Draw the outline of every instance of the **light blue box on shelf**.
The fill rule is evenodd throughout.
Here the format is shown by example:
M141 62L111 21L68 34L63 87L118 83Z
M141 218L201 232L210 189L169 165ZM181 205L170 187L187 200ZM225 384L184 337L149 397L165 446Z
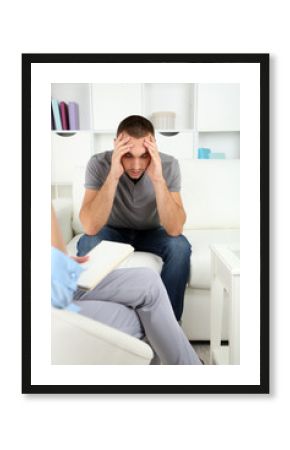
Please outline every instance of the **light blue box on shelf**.
M211 153L210 158L211 159L225 159L225 153L221 152L217 153Z
M210 159L211 151L209 148L198 148L198 159Z

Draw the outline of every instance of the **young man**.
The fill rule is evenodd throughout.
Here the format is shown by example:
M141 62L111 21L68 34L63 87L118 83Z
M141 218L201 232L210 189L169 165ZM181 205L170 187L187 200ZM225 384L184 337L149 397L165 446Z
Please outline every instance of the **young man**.
M179 166L177 160L171 156L159 153L154 136L154 128L151 122L141 116L134 115L126 118L118 126L117 137L114 141L114 150L94 155L90 160L87 167L85 185L86 189L80 213L80 219L85 231L85 235L81 237L78 243L78 255L84 255L102 240L108 240L129 243L138 251L150 252L156 254L162 258L163 262L161 277L166 288L177 320L181 318L183 307L184 293L189 274L191 247L186 238L181 234L186 217L179 191L181 182Z
M156 353L164 364L175 365L200 365L201 361L191 346L175 318L165 289L158 275L152 270L148 268L119 269L112 272L108 275L92 290L88 292L77 288L77 281L82 269L80 263L85 262L88 257L68 257L58 222L52 208L51 221L52 251L51 264L51 300L54 307L65 308L99 321L138 338L143 338L145 334Z

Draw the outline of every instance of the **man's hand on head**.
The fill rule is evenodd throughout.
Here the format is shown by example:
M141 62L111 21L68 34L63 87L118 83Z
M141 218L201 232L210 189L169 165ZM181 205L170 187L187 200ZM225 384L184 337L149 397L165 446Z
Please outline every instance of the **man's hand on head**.
M150 163L147 168L146 172L154 184L154 182L164 181L163 177L161 160L157 146L155 138L151 135L150 135L144 139L144 145L150 155L151 159Z
M122 163L122 157L131 150L132 146L130 144L130 136L124 136L122 132L114 141L114 150L112 156L112 160L111 165L110 174L115 181L118 181L119 179L123 174L124 173L124 169Z

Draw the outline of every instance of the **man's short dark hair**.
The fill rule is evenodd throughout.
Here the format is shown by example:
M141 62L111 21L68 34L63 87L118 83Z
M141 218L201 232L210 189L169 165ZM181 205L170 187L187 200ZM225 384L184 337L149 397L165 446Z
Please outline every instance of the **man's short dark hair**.
M121 121L118 127L117 132L117 138L124 130L131 136L135 138L141 138L149 134L155 135L154 128L153 124L149 120L142 116L136 115L131 115Z

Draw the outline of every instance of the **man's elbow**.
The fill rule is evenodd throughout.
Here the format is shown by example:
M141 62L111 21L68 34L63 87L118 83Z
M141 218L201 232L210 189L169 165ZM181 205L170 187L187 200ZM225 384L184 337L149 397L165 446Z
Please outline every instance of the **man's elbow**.
M97 234L99 230L99 228L92 224L90 221L86 220L87 219L83 217L82 213L80 213L79 216L80 221L83 228L84 233L89 236L93 236Z
M93 236L97 234L99 230L98 229L97 227L93 226L90 224L81 222L83 229L85 234L89 236Z
M81 222L83 227L84 233L89 236L93 236L97 234L100 230L100 227L97 226L90 223L85 222Z
M176 223L170 225L172 226L166 226L166 227L163 225L166 230L167 234L172 237L177 237L181 235L182 235L183 231L184 224L186 220L186 216L184 212L182 219L177 221Z
M181 235L183 231L183 227L175 227L173 228L167 229L166 231L169 236L173 237L177 237Z
M84 232L85 234L89 236L93 236L97 234L99 230L96 228L91 227L87 226L83 226Z

